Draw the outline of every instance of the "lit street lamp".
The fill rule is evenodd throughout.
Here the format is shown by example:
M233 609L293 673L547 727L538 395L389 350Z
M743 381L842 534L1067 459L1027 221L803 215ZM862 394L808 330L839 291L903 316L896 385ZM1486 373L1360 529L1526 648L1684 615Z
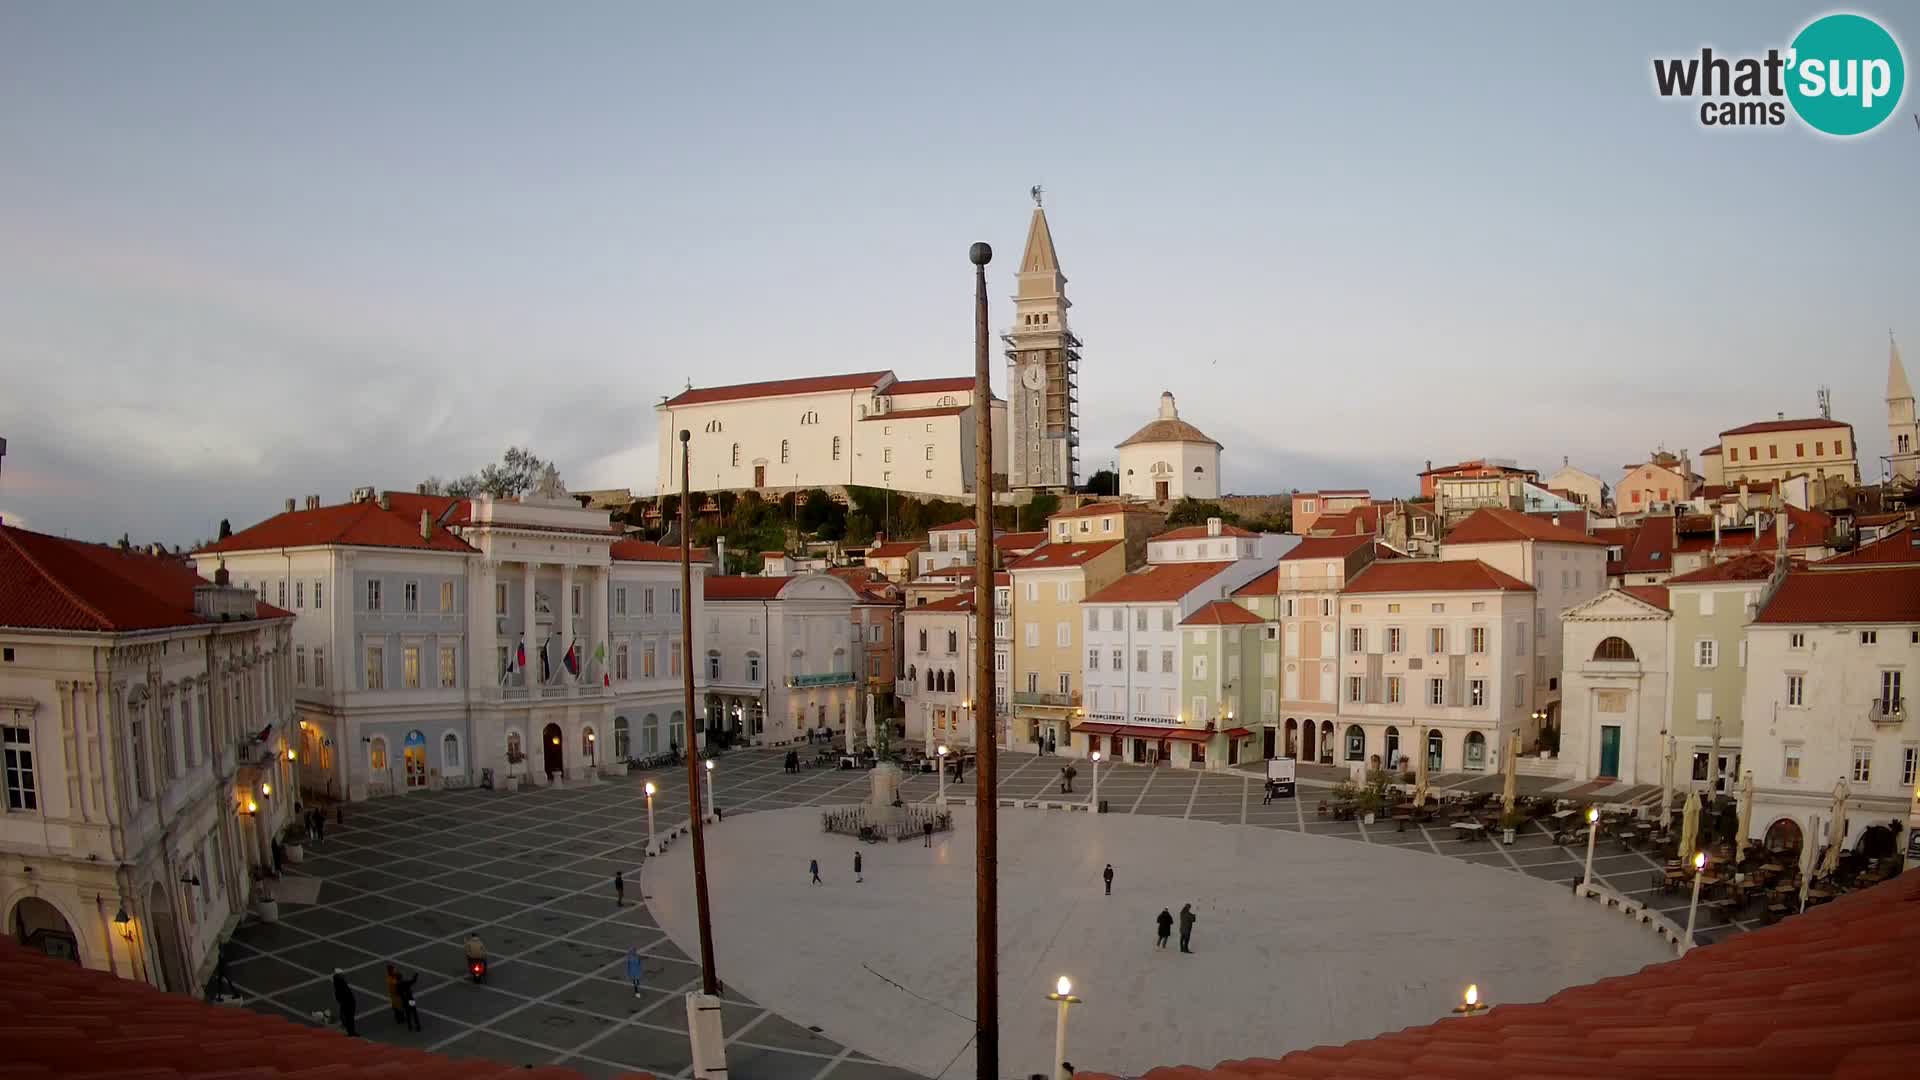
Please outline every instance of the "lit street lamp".
M1695 872L1690 901L1687 927L1681 950L1683 955L1693 947L1698 903L1707 855L1703 850L1695 854L1693 862Z
M1065 1055L1068 1011L1072 1005L1081 1003L1082 999L1071 994L1072 985L1068 977L1061 975L1057 981L1055 991L1046 996L1058 1004L1054 1061L1052 1075L1054 1080L1068 1080Z
M710 758L704 762L705 769L707 805L706 810L707 814L715 814L717 806L714 788L714 776L715 762Z
M938 785L937 805L944 809L947 804L947 798L945 794L945 760L949 753L949 748L944 744L937 746L937 763Z
M1469 984L1464 993L1462 1004L1455 1007L1452 1011L1456 1016L1471 1017L1487 1010L1488 1006L1481 1002L1477 984Z
M1597 823L1600 815L1597 807L1593 807L1588 810L1587 818L1589 826L1589 832L1585 863L1585 869L1581 887L1581 895L1586 895L1591 888L1592 882L1592 868L1597 832Z
M1093 750L1089 756L1092 763L1092 790L1090 804L1097 813L1099 807L1098 790L1099 764L1102 759L1102 753L1098 750Z
M648 844L646 852L649 856L657 855L659 850L655 837L655 823L653 797L658 789L653 781L649 781L643 786L646 799L648 826Z

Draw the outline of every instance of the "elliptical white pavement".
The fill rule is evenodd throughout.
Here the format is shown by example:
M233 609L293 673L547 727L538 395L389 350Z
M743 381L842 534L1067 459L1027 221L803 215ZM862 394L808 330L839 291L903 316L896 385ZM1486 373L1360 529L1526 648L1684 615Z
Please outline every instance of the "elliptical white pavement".
M1048 1074L1056 1013L1044 996L1063 973L1086 1002L1073 1008L1067 1057L1077 1068L1136 1075L1158 1065L1213 1063L1372 1036L1445 1017L1471 982L1489 1004L1542 1000L1558 990L1672 958L1670 948L1645 928L1579 899L1561 885L1420 850L1259 828L1130 815L1008 809L1000 817L1002 1072ZM930 850L919 843L871 844L823 832L819 806L745 814L707 832L717 969L723 982L789 1019L873 1057L942 1080L973 1074L974 890L973 815L964 807ZM678 845L644 867L651 912L678 947L697 957L690 845ZM1193 955L1153 949L1155 915L1194 905ZM855 847L864 853L866 883L855 888L850 868ZM1117 868L1114 894L1105 897L1100 872L1109 861ZM808 862L818 858L826 887L809 887Z

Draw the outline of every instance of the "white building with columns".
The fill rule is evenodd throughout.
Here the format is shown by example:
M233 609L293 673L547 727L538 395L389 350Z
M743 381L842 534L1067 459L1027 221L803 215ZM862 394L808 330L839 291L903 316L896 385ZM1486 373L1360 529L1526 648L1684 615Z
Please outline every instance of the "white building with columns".
M708 691L706 709L711 725L733 731L735 738L759 745L779 745L805 739L807 731L829 729L838 737L865 720L867 687L862 664L863 646L851 614L864 598L847 582L824 572L785 577L713 576L704 583L706 632L700 672Z
M1563 612L1562 717L1560 755L1578 778L1606 778L1629 784L1659 784L1669 729L1673 621L1667 589L1660 586L1615 587Z
M584 509L550 476L539 491L515 501L390 493L327 507L316 497L194 554L203 573L220 568L294 612L293 681L309 764L303 779L312 790L349 799L482 783L553 783L624 771L624 759L686 745L681 670L691 654L680 637L680 604L691 601L698 628L705 565L695 564L693 598L681 597L676 551L619 539L606 511Z
M0 913L7 935L26 947L175 992L198 994L212 971L218 946L254 899L251 868L271 866L271 843L290 818L301 762L294 750L290 615L259 602L254 592L200 580L182 561L162 554L92 545L0 526L0 749L4 754L4 803L0 805Z

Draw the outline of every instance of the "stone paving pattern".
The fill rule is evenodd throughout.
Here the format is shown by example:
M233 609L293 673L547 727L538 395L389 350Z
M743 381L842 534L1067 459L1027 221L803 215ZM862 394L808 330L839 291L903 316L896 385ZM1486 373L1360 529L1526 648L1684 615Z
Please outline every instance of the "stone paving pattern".
M662 835L687 819L685 771L668 769L611 780L515 793L472 790L414 794L346 806L344 826L330 822L326 839L292 872L320 877L318 904L283 907L277 925L250 919L236 932L232 977L254 1008L314 1024L317 1011L333 1008L330 974L338 966L358 992L360 1033L378 1041L531 1065L564 1064L596 1077L637 1069L671 1078L691 1075L682 994L698 985L699 968L658 929L638 888L648 831L643 782L656 782L655 817ZM1371 843L1414 846L1441 855L1569 884L1580 872L1584 850L1555 846L1544 827L1530 826L1513 845L1455 839L1450 828L1332 821L1315 815L1321 782L1303 778L1299 798L1263 804L1260 778L1250 770L1203 772L1107 763L1100 767L1100 793L1112 811L1298 831ZM730 1070L736 1080L778 1076L833 1080L906 1080L914 1075L862 1056L729 992L725 1015ZM720 756L714 776L719 806L727 816L772 808L856 803L867 794L867 773L822 766L787 775L777 749L737 751ZM1093 789L1086 760L1003 752L998 790L1001 798L1089 801ZM1684 924L1687 894L1660 895L1648 885L1657 860L1606 841L1596 853L1595 877ZM413 1034L392 1019L383 978L389 960L422 975L416 991L425 1031ZM479 987L465 980L461 941L477 929L492 957L488 981ZM645 957L646 977L638 999L624 977L624 954L631 944ZM908 802L935 798L937 778L915 773L901 791ZM1059 768L1070 759L1078 770L1075 794L1058 795ZM1703 929L1703 943L1752 927L1737 922ZM615 907L611 883L616 870L629 881L626 907ZM974 794L972 772L950 794Z

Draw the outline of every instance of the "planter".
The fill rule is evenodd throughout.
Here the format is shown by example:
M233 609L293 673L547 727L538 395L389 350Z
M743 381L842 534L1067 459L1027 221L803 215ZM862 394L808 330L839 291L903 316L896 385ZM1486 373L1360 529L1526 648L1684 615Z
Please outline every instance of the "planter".
M284 847L284 861L289 864L300 864L303 860L304 851L302 843L286 843Z
M270 899L262 899L255 902L255 915L264 923L278 923L278 906L277 901Z
M1512 828L1507 828L1502 830L1502 840L1504 844L1511 845L1515 843L1516 839L1516 830Z
M601 766L601 775L610 778L627 776L629 772L629 766L625 761Z

